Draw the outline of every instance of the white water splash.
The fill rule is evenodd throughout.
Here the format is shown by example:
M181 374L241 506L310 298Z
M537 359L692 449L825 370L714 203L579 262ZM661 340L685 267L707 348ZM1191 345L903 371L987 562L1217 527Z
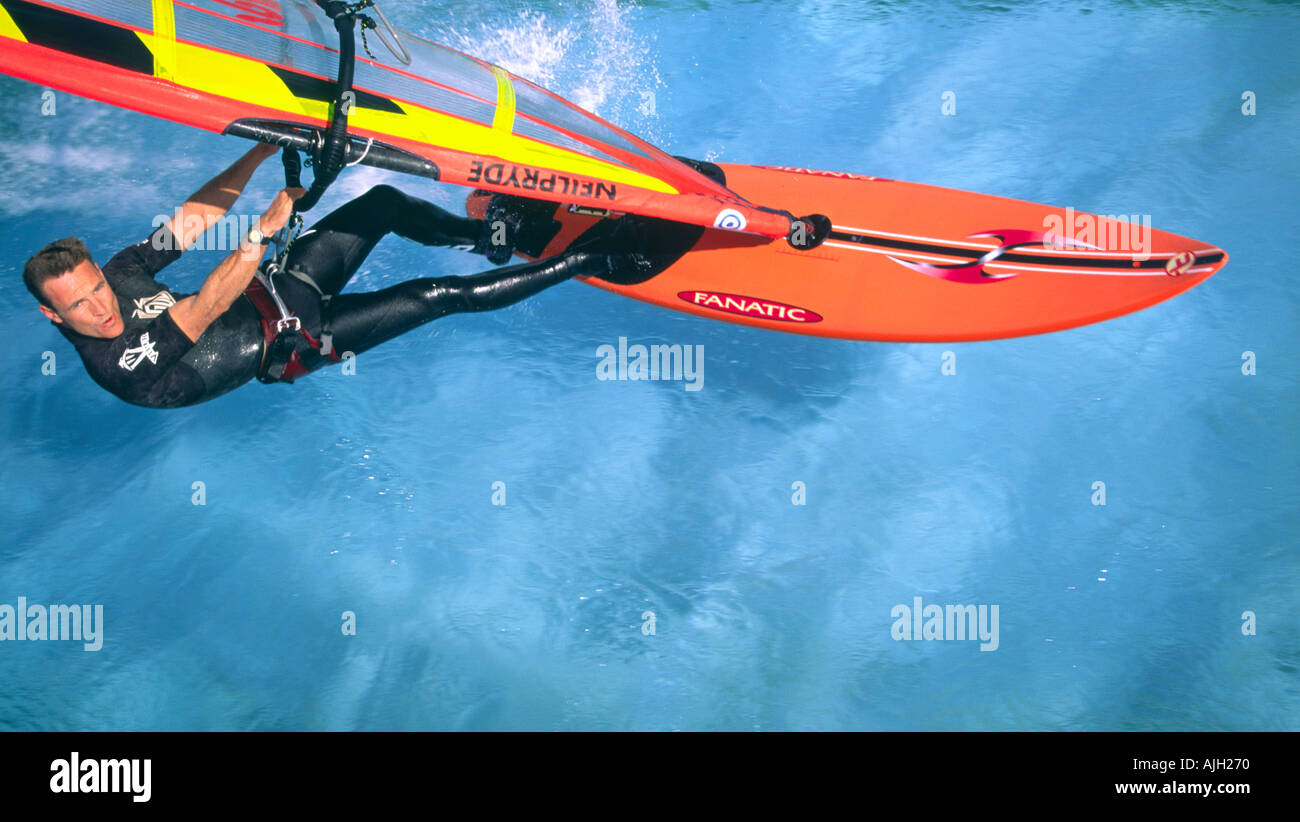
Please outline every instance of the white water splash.
M556 69L564 65L565 58L579 37L579 32L575 29L551 22L545 13L524 9L509 23L480 22L474 30L459 29L444 32L441 37L451 46L479 58L500 66L513 73L549 88L556 85Z
M433 38L474 56L500 66L567 99L590 112L652 140L663 139L655 130L659 94L666 85L659 74L653 49L653 36L638 31L635 26L640 7L609 0L591 0L590 4L583 4L566 20L554 19L543 12L526 10L504 19L490 19L469 27L446 28Z

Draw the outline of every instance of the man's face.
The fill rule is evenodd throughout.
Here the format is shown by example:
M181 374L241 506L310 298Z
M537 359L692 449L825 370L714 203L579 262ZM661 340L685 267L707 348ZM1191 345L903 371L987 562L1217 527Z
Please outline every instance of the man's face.
M85 336L111 339L123 333L124 327L118 302L114 293L97 265L90 261L83 261L69 271L44 283L42 287L47 300L52 304L53 310L43 305L39 306L41 313L54 322L67 325L71 329Z

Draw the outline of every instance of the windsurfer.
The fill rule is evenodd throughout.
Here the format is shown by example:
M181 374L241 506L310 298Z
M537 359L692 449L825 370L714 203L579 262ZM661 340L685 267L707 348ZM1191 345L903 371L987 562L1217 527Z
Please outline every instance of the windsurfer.
M638 282L653 276L657 267L652 254L617 250L636 238L636 223L628 220L621 231L593 237L581 248L550 258L471 275L417 278L374 292L340 294L380 239L391 232L424 245L464 247L499 263L510 259L509 236L520 224L508 197L495 202L486 221L461 217L382 184L327 215L293 242L273 286L296 319L291 333L280 333L276 323L282 318L256 276L267 238L285 226L303 189L281 190L238 247L211 272L196 294L174 292L154 278L230 210L257 167L277 149L261 143L197 192L148 238L119 252L100 268L83 243L74 236L48 244L25 263L24 280L42 312L75 347L93 380L128 403L155 408L176 408L210 400L257 377L267 382L292 380L338 360L343 352L361 353L425 323L453 313L488 311L508 306L579 274L620 282ZM493 243L499 236L504 222L507 243Z

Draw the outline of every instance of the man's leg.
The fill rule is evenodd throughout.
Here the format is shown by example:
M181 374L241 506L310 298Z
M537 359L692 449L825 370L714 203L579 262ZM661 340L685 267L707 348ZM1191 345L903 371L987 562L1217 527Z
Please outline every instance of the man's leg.
M333 351L360 353L427 322L452 313L488 311L511 305L574 276L595 276L614 282L641 282L655 273L647 256L621 247L637 243L611 242L612 237L591 243L590 249L474 275L416 279L371 293L339 294L381 238L391 232L426 245L476 245L485 235L485 222L454 215L430 203L406 195L391 186L381 185L327 215L293 244L286 265L289 274L278 275L276 285L287 304L315 337L322 337L327 313ZM328 309L322 305L321 297L328 297Z
M488 311L506 307L574 276L595 276L608 273L622 262L618 256L586 253L569 253L552 258L493 270L475 275L415 279L376 292L345 294L331 300L333 345L336 352L359 354L425 323L453 313Z
M339 294L381 238L390 232L422 244L432 246L476 246L484 234L484 222L454 215L433 204L407 195L392 186L380 185L337 209L313 225L291 247L286 267L312 279L323 296Z

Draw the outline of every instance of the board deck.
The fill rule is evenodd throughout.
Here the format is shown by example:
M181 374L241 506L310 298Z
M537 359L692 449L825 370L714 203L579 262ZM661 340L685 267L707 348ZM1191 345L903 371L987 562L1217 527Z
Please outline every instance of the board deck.
M997 339L1056 331L1124 315L1173 297L1215 274L1229 259L1222 248L1150 228L1148 221L1126 222L1044 205L914 183L833 172L722 164L728 188L753 202L775 205L797 214L821 213L831 219L832 231L826 242L811 250L732 231L705 229L690 251L657 276L639 285L617 285L590 278L586 282L619 294L699 316L787 332L859 340L933 342ZM560 253L599 219L560 205L553 215L561 227L538 257ZM482 217L489 195L475 191L466 203L471 216Z

